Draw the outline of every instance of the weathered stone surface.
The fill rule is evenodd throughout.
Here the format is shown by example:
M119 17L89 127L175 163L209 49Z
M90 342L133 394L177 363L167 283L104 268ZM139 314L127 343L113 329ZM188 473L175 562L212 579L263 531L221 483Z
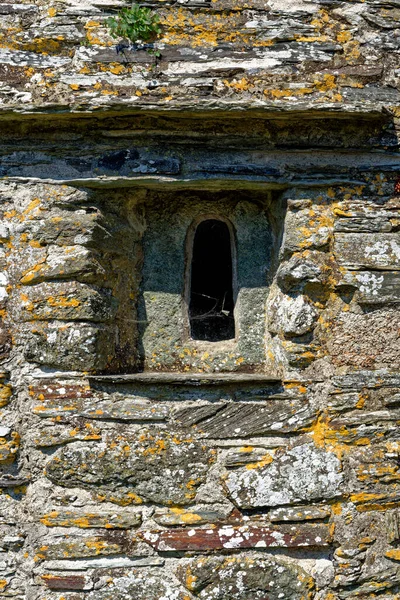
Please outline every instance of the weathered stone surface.
M20 443L20 437L17 432L13 432L6 430L5 437L1 436L0 439L0 466L12 464L15 461L18 450Z
M42 418L66 416L68 415L82 417L86 419L101 420L144 421L161 421L166 419L170 412L169 406L165 404L153 403L145 399L141 400L121 399L110 399L104 400L93 397L92 399L70 398L46 398L32 408L34 413Z
M146 600L187 600L187 594L178 587L176 580L174 582L171 577L166 575L162 570L153 568L151 569L143 568L133 568L125 571L122 569L117 571L111 576L107 577L108 584L105 582L94 590L86 592L83 596L79 596L63 593L62 596L68 600L83 600L84 597L90 600L124 600L127 596L133 598L146 598Z
M232 511L231 507L214 505L213 507L193 507L190 509L176 508L156 509L153 518L158 524L168 527L169 526L190 526L221 522L227 519Z
M121 109L128 103L139 108L156 105L177 108L183 105L200 108L202 100L205 108L223 105L271 108L321 107L332 111L359 110L396 104L398 95L395 85L398 14L396 6L383 7L373 0L368 0L358 12L352 5L296 2L288 6L273 1L269 6L257 0L234 8L225 0L212 3L199 1L168 5L153 4L160 18L162 31L155 44L161 55L157 62L146 50L125 48L118 55L107 27L107 16L123 5L117 1L108 3L90 1L80 6L75 3L53 7L49 0L41 4L2 3L2 26L4 41L0 62L9 69L1 98L4 108L11 107L17 112L28 106L31 112L52 105L58 107L73 106L82 111L110 105ZM337 132L335 127L327 140L316 138L324 149ZM43 85L39 77L45 70L49 86ZM390 143L391 135L389 130L385 135Z
M322 524L305 524L296 526L284 525L270 527L264 526L254 526L246 524L241 526L230 526L216 527L212 529L177 529L169 531L146 531L139 535L159 552L180 551L199 551L226 550L240 548L244 549L255 548L280 547L285 548L329 545L331 538L328 525Z
M43 575L41 578L43 582L49 589L54 590L81 590L90 589L91 587L84 576L80 575L61 576L57 575Z
M104 556L119 555L127 553L133 556L135 546L132 538L123 531L108 531L102 535L93 536L74 535L73 539L67 534L60 536L50 537L40 541L42 545L36 550L35 561L44 560L48 561L53 560L60 560Z
M0 408L2 408L6 406L10 401L12 396L12 388L10 384L6 382L7 380L7 376L5 375L4 377L0 377Z
M400 274L395 271L364 271L360 272L351 272L346 274L344 278L344 283L353 286L358 290L356 300L362 304L371 304L394 303L400 302Z
M351 268L358 269L399 270L400 248L400 238L398 233L390 233L368 234L335 234L334 253L339 264Z
M383 232L387 233L392 231L392 224L388 216L376 216L372 218L359 217L351 218L344 218L336 220L334 227L335 232L358 233L363 232L368 233Z
M269 512L269 517L272 522L288 521L291 522L315 520L321 520L325 519L331 515L331 508L327 505L311 505L307 506L286 507L273 509Z
M349 392L347 393L337 393L329 395L328 406L327 404L328 409L333 411L344 412L358 407L362 401L358 392Z
M21 294L21 304L24 320L30 321L39 320L52 320L77 321L87 320L97 322L103 322L111 320L116 314L116 301L112 298L111 291L74 282L72 283L46 283L28 287Z
M257 436L275 432L284 433L303 430L311 424L317 415L306 400L294 400L272 400L261 403L242 403L216 404L201 406L194 406L177 412L175 418L183 424L190 425L196 425L198 430L211 438L241 438L251 436Z
M139 333L141 340L142 362L146 370L204 372L257 372L257 364L264 361L266 348L263 342L266 325L264 313L267 291L265 284L265 274L278 250L272 243L272 238L281 226L281 207L268 205L266 196L237 198L233 192L220 195L210 202L210 198L203 198L201 193L191 194L165 192L151 198L146 205L146 218L149 225L143 237L143 249L144 257L139 305ZM184 307L184 297L189 293L187 273L188 256L184 251L191 252L190 234L193 224L208 212L213 215L216 211L222 213L236 231L235 272L237 295L235 306L236 335L226 344L207 344L207 351L200 351L196 342L188 337L189 318ZM199 168L197 156L195 168Z
M67 447L58 452L47 464L46 469L47 476L59 485L70 487L80 487L106 494L110 501L116 501L119 493L126 502L137 503L151 501L166 505L170 504L187 505L193 501L198 486L204 482L209 466L212 462L212 453L204 447L185 431L168 432L158 429L143 429L136 435L109 436L103 444L88 445L78 443Z
M85 422L87 423L79 423L78 425L67 427L54 425L50 426L46 423L44 427L38 431L34 441L35 446L43 448L55 446L80 440L85 441L101 440L101 430L97 428L91 423Z
M79 570L84 571L91 569L117 569L133 567L145 567L149 566L158 567L164 564L164 560L156 556L142 558L140 557L134 557L120 556L116 557L110 556L111 557L81 559L76 561L62 560L47 561L44 566L47 570L56 571L75 571Z
M250 598L257 600L263 600L267 591L269 599L274 600L285 598L292 600L310 599L313 597L314 585L313 579L299 567L284 561L280 558L268 558L241 556L228 558L218 557L191 561L187 567L179 567L177 575L187 588L197 596L205 600L246 600Z
M332 1L196 0L146 3L159 14L162 30L155 42L156 57L143 49L118 48L108 32L107 19L128 3L121 0L43 0L33 3L0 2L0 362L6 376L0 379L0 597L18 600L190 600L370 600L375 596L391 600L399 593L398 547L400 363L398 359L399 302L396 249L400 229L399 134L400 13L398 0ZM236 337L213 345L190 339L187 326L187 288L190 277L190 237L197 219L210 216L231 222ZM140 530L182 549L161 555L137 536ZM144 501L139 514L130 504Z
M69 279L69 278L91 283L97 283L102 280L105 272L95 255L89 250L78 245L65 248L60 248L57 246L49 246L46 255L46 259L32 268L23 273L21 279L21 284L27 285L31 285L45 281Z
M334 364L338 366L356 367L360 369L380 369L384 368L395 369L400 368L399 328L400 320L398 311L390 308L378 308L380 309L359 314L349 313L344 313L338 316L330 329L330 334L327 340L327 349L331 356Z
M284 292L288 292L294 289L300 289L308 283L319 283L323 278L323 270L320 264L316 261L312 260L312 256L293 255L290 259L281 265L277 274L277 283Z
M281 331L288 337L301 336L308 333L313 330L316 324L319 314L313 305L302 294L294 297L278 293L269 306L269 330L273 333L278 333Z
M227 468L232 467L252 465L256 465L264 461L269 461L271 458L271 450L264 447L243 446L237 449L231 448L228 452L225 459L225 464ZM277 448L286 446L285 440L278 437L276 437L269 440L269 444L270 448Z
M324 206L309 206L311 207L298 210L294 207L288 211L286 218L285 227L286 232L283 245L283 252L287 254L313 248L322 248L328 244L331 238L331 230L333 222L329 213Z
M343 477L340 471L340 462L334 454L316 447L312 444L301 444L285 451L279 451L275 457L270 459L269 464L261 464L255 468L248 468L233 470L225 480L231 499L242 508L250 508L266 506L276 506L307 501L333 498L339 496L343 491L342 485Z
M400 386L400 375L397 371L383 370L373 370L363 369L365 370L354 371L344 375L338 375L332 378L332 386L338 392L343 390L346 391L360 391L364 389L395 388Z
M110 511L106 509L78 509L72 509L68 510L57 507L45 514L40 516L40 522L48 527L76 527L84 529L88 528L115 529L128 529L140 525L141 521L141 514L130 510L119 511L117 510Z
M9 356L12 345L12 340L10 331L5 324L0 322L0 359L5 360ZM1 290L0 295L1 297Z
M50 323L38 323L30 327L27 331L19 334L25 338L25 355L28 360L52 367L68 370L85 370L104 369L107 365L110 358L114 354L116 330L111 326L81 323L78 325L74 323L60 324L56 322Z

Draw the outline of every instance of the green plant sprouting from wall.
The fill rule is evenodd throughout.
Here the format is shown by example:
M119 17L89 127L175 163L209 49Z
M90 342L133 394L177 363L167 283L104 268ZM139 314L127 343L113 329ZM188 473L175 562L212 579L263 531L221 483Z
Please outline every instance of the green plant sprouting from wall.
M110 17L107 22L110 32L112 37L130 41L134 45L142 44L154 40L161 32L161 28L158 15L148 8L132 3L131 8L124 8L120 10L116 17Z

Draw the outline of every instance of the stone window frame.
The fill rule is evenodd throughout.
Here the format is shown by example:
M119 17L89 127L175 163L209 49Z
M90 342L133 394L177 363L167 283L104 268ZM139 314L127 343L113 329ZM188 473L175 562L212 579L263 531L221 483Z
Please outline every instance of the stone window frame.
M207 213L196 217L189 226L187 230L185 241L184 285L182 295L183 341L198 345L200 347L206 344L220 345L233 344L237 344L239 335L237 311L238 291L239 293L238 280L237 249L237 237L235 228L232 222L226 217L218 213ZM234 314L235 336L227 340L213 341L196 340L191 337L191 332L189 310L191 287L191 275L195 234L198 226L203 222L208 220L217 220L226 224L229 230L232 265L232 285L234 304Z

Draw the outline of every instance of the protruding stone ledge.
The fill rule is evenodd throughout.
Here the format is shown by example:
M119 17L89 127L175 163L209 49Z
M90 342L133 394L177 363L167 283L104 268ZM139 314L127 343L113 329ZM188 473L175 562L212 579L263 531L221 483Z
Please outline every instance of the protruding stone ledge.
M259 383L263 384L268 383L274 384L282 380L267 374L257 373L189 373L167 372L144 372L140 373L119 375L89 375L87 380L92 381L116 383L137 383L158 384L163 385L167 384L180 385L213 385L247 383L255 384Z

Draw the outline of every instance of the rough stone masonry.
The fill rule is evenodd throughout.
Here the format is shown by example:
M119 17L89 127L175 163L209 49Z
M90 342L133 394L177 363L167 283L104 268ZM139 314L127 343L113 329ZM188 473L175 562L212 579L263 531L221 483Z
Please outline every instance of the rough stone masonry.
M0 600L400 600L400 169L398 156L400 117L400 0L154 0L144 3L158 13L163 31L154 45L161 57L130 48L118 54L105 22L129 1L110 0L2 0L0 14ZM191 338L188 311L193 243L197 224L206 219L221 219L230 230L233 278L235 338L213 342Z

